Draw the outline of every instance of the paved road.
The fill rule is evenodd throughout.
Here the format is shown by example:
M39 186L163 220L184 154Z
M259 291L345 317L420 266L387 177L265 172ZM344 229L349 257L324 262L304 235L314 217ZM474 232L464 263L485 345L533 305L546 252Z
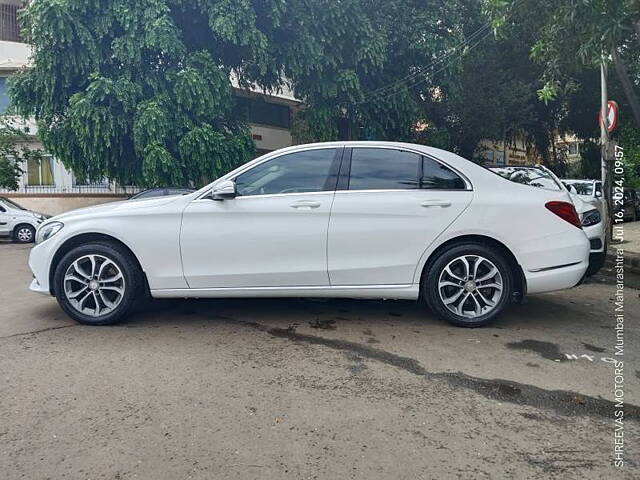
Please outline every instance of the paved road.
M164 301L155 303L120 326L95 328L76 325L68 320L52 299L28 293L27 247L0 242L0 469L3 479L78 478L208 479L213 478L408 478L639 478L640 426L639 298L637 277L627 278L625 339L626 469L613 469L613 366L606 360L614 355L615 333L611 302L614 292L609 273L570 291L530 297L528 304L515 306L490 328L472 330L449 327L412 302L385 301L255 300Z

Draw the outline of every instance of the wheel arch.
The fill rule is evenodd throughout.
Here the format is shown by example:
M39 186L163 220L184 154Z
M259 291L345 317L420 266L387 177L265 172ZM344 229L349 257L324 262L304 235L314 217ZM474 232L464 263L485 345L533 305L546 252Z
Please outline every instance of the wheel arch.
M504 255L510 266L513 274L514 286L514 300L521 301L526 295L527 287L525 275L514 254L505 244L494 238L485 235L475 234L468 234L452 238L439 245L429 256L423 267L420 278L420 296L423 296L422 287L424 278L433 263L444 250L458 244L467 243L474 243L492 247L499 251Z
M19 228L22 227L28 227L32 228L34 232L34 236L37 229L38 228L31 223L24 221L23 221L16 224L11 232L11 237L15 239L16 238L16 234Z
M64 241L57 250L52 259L49 270L49 288L51 295L55 295L54 276L56 268L64 256L70 251L76 247L87 243L98 242L116 244L127 252L135 262L143 275L146 291L149 291L148 283L146 274L140 262L135 254L129 246L119 239L107 234L106 233L84 233L76 235Z

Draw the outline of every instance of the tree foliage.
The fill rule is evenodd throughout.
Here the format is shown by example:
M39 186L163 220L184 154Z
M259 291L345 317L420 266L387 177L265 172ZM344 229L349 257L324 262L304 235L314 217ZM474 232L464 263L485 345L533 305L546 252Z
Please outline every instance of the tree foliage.
M494 37L481 3L474 0L437 1L431 0L164 0L40 0L32 3L24 15L25 37L33 46L33 67L15 76L10 89L14 105L22 115L36 115L44 145L80 177L91 180L107 178L145 185L202 184L252 157L254 147L249 130L236 102L231 77L241 86L275 91L286 80L306 106L293 123L298 140L371 139L406 140L433 144L472 157L480 138L507 142L522 136L546 158L556 132L572 130L579 117L566 114L569 103L590 88L558 91L554 99L543 104L534 95L540 80L549 72L548 65L531 61L530 51L549 17L540 14L518 23L508 0L493 1L494 19L503 18L502 37Z
M32 3L24 15L25 37L33 46L33 68L16 75L11 88L13 103L22 115L36 115L44 145L78 175L88 179L112 178L121 182L146 184L201 183L248 159L254 150L252 140L235 103L230 77L235 75L240 85L274 89L286 78L307 106L296 123L303 139L367 138L410 139L420 112L420 100L434 85L427 76L416 76L419 86L396 82L437 58L462 37L458 4L433 1L331 0L115 0L107 3L94 0L42 0ZM385 87L383 95L374 92Z
M586 1L564 0L487 0L485 4L492 17L495 28L499 31L514 25L521 27L534 19L536 34L530 45L532 57L544 67L541 77L543 85L538 91L540 99L547 101L553 99L560 93L573 90L577 84L576 73L597 68L603 61L612 65L622 88L630 111L635 118L636 126L640 129L640 104L638 97L640 62L640 3L636 0L594 0Z
M23 173L22 165L26 165L29 160L34 161L38 161L42 160L43 152L40 148L32 148L29 144L29 137L19 128L13 125L11 121L5 117L0 117L0 188L12 190L17 190L19 185L19 180Z

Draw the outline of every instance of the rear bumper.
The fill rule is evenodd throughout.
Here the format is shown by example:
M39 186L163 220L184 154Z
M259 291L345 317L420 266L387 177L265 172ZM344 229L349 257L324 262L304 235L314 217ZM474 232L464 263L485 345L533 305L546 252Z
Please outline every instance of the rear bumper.
M525 272L525 276L527 281L527 293L531 294L547 292L571 288L581 283L589 265L588 261L585 257L584 261L574 264L557 268L552 268L547 270L535 272Z

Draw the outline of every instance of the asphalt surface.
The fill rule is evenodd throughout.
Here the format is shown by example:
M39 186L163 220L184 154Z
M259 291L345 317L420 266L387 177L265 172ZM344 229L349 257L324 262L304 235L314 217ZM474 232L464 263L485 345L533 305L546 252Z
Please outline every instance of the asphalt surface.
M86 327L71 322L52 299L27 292L30 276L26 263L29 248L0 241L0 479L186 479L235 478L248 479L321 478L439 479L458 478L640 478L640 439L639 278L629 275L626 280L624 348L624 468L613 468L614 436L613 404L615 325L612 302L615 291L610 269L576 289L530 297L525 305L515 305L491 327L471 330L452 327L434 318L426 309L412 302L349 300L248 299L153 302L120 326Z

